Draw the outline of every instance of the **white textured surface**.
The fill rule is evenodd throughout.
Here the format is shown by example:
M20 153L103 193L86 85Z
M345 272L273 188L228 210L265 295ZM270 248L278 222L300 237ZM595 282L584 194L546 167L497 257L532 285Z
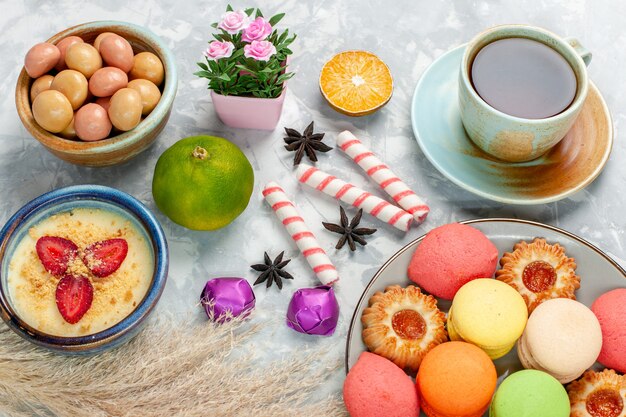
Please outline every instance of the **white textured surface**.
M626 200L626 144L620 131L625 121L624 69L626 65L626 31L623 25L626 3L619 0L576 0L542 1L521 0L436 2L421 0L378 1L335 0L263 2L255 0L233 2L236 7L260 5L267 15L282 11L288 14L280 25L289 27L298 34L291 63L297 74L290 82L284 112L278 128L274 133L229 129L216 119L204 80L192 76L211 31L209 24L219 18L225 7L226 1L107 0L98 2L1 0L0 109L0 221L4 221L25 202L49 190L73 184L98 183L128 191L156 211L150 190L152 172L158 156L178 139L195 134L208 133L229 138L242 147L254 167L256 178L255 191L246 212L227 228L211 233L191 232L170 222L157 211L170 243L171 273L158 313L174 312L183 320L202 314L196 304L203 284L210 277L232 275L255 279L248 265L262 261L264 249L273 257L283 250L294 259L287 268L297 279L286 283L282 292L257 286L257 320L271 320L266 336L254 347L261 355L271 350L279 355L295 354L305 346L331 345L340 359L351 314L364 286L382 263L405 244L439 224L477 217L518 217L545 222L579 234L615 256L626 259L624 207ZM583 192L558 203L526 207L505 206L478 198L444 179L425 158L414 141L410 124L410 100L417 80L428 65L447 50L467 41L483 28L502 23L527 23L542 26L564 36L575 36L595 55L588 71L611 108L617 134L612 156L602 175ZM105 19L124 20L147 26L164 39L177 58L180 84L171 119L155 146L123 166L101 169L81 168L67 164L48 153L23 128L16 113L12 94L24 55L30 46L69 26L88 21ZM317 131L326 131L333 147L336 134L348 128L431 206L427 221L405 234L366 217L363 226L380 228L368 241L368 246L353 253L333 249L338 236L323 229L321 221L339 221L337 202L315 191L299 186L292 172L293 154L283 150L281 126L303 129L313 118ZM306 337L289 330L282 321L291 293L299 287L317 285L317 279L261 196L262 185L273 179L279 180L337 267L342 279L336 290L342 307L338 332L330 339ZM390 67L395 83L394 97L380 112L364 118L350 118L334 112L321 97L317 83L320 68L334 53L350 49L367 49L379 55ZM337 149L320 156L318 167L358 185L379 196L384 195L349 158ZM340 369L328 389L338 391L344 378Z

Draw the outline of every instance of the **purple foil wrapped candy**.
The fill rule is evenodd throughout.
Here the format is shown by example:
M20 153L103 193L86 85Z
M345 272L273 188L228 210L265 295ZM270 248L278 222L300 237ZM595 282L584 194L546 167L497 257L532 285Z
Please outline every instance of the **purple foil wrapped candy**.
M210 279L206 284L201 295L201 301L209 318L219 322L223 322L229 319L229 312L235 317L244 316L248 315L255 305L255 296L251 287L247 280L242 278L228 277Z
M286 319L287 326L299 332L311 335L331 336L334 332L339 318L339 306L334 294L333 288L329 286L320 286L313 288L305 288L297 290L293 295L288 308Z

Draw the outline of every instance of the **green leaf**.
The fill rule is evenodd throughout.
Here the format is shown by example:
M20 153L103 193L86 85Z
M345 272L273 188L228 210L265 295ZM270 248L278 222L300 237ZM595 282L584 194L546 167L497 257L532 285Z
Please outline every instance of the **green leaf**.
M214 28L217 28L218 24L217 21L216 23L212 23L210 26Z
M245 62L245 66L247 67L250 72L255 73L259 70L259 62L252 58L246 58L244 62Z
M276 81L277 84L281 84L291 78L296 74L292 72L288 73L286 73L279 76Z
M239 64L237 64L236 67L241 70L243 71L252 72L250 73L254 72L253 70L243 65Z
M201 62L198 62L197 65L201 68L206 71L208 71L208 68L206 64Z
M269 41L270 42L275 45L277 45L277 30L274 29L270 34L265 40Z
M278 44L282 44L280 43L284 42L288 35L288 29L286 29L280 36L276 42Z
M231 78L227 75L229 74L221 74L218 78L227 82L231 81Z
M294 36L290 38L285 40L283 44L280 46L287 46L296 40L296 35L292 35Z
M280 13L270 18L269 22L271 26L275 26L285 15L285 13Z
M227 13L228 12L233 11L233 9L231 5L229 3L226 8Z
M219 72L219 66L217 63L217 62L211 60L207 60L207 62L211 72L215 73Z
M255 8L247 8L249 9L245 9L245 13L249 16L254 12Z
M255 18L259 17L263 17L263 15L260 9L257 8L256 11Z
M210 73L207 71L198 71L192 74L194 75L201 78L210 78Z
M243 48L240 48L233 52L233 53L229 59L233 60L240 57L241 56L243 56L244 52Z

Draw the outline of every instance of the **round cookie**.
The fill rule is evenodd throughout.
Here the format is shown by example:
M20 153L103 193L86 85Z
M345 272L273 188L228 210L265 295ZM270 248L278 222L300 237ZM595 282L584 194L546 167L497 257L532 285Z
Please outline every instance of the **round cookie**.
M598 361L607 367L612 368L622 373L626 373L626 288L618 288L603 294L595 300L592 305L591 309L598 319L602 332L602 348L598 357Z
M584 373L583 377L571 383L567 387L567 391L569 396L571 409L570 417L626 417L626 376L617 374L613 369L605 369L600 372L589 370Z
M387 287L384 292L377 292L369 299L369 307L364 310L361 319L363 326L362 338L369 350L390 360L402 369L417 370L423 358L431 349L447 340L447 334L445 330L445 315L437 307L437 301L433 296L423 294L419 288L411 285L405 288L396 285Z
M432 229L420 243L414 253L408 269L408 277L424 290L440 298L451 300L462 285L473 279L491 277L495 274L498 257L498 251L494 244L480 231L470 226L457 223L452 223Z
M489 417L570 417L570 403L567 393L564 388L555 378L544 372L536 370L523 370L514 373L507 377L500 385L493 398L489 411Z
M430 351L424 358L420 366L416 382L420 405L424 413L430 417L481 417L488 407L496 387L497 375L494 364L483 350L474 345L464 342L453 341L439 345Z
M344 382L343 391L344 402L351 417L418 417L420 412L415 386L409 376L402 370L390 361L378 355L368 352L363 352L355 364L350 370Z
M522 241L515 244L513 252L505 252L500 260L502 268L496 272L496 278L508 284L520 293L528 306L528 312L531 313L540 304L547 299L560 298L576 299L575 292L580 286L580 277L575 274L576 266L575 259L567 256L563 247L557 243L549 244L544 238L536 238L530 243Z

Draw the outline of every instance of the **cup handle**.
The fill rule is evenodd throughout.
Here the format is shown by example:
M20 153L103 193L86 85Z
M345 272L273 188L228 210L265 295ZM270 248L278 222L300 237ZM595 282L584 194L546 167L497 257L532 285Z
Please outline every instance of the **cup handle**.
M564 39L569 45L573 47L580 56L584 62L587 67L590 63L592 58L592 53L580 44L580 43L577 39L572 37L569 37Z

